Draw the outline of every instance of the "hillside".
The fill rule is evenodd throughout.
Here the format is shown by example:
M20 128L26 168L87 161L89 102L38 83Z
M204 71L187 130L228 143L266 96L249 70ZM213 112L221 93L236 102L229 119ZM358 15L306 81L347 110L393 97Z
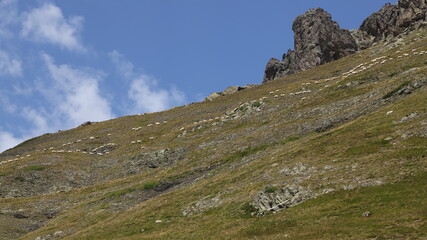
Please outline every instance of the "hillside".
M259 239L427 239L427 172L427 29L420 29L394 41L382 41L363 51L317 67L229 95L156 113L123 117L103 122L88 124L70 130L44 135L27 141L0 155L0 239Z

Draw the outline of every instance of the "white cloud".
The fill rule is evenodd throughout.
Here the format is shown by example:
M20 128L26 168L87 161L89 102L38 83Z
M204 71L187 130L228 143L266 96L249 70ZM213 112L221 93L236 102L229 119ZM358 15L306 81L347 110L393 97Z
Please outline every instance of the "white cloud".
M132 112L153 112L165 110L171 107L185 102L185 94L174 87L167 89L157 88L158 82L154 78L144 74L140 74L135 73L133 64L128 61L117 51L112 51L110 56L118 71L122 75L131 82L128 94L129 99L133 102Z
M20 20L19 19L17 11L17 0L1 0L0 3L0 37L9 37L14 36L12 32L9 28L12 24L16 23Z
M77 126L86 121L101 121L110 119L114 117L108 101L102 96L98 85L103 75L88 69L80 69L67 65L57 65L52 58L46 54L42 54L42 59L47 68L49 76L45 81L42 86L40 81L32 94L38 93L37 99L43 99L43 106L36 107L33 103L22 108L11 104L9 108L3 108L7 113L16 115L28 122L29 126L25 132L18 134L17 129L0 129L0 152L12 147L25 140L48 132L54 132L60 129L66 129ZM0 91L0 104L10 104L10 99Z
M41 114L44 111L37 111L33 109L26 107L19 113L22 117L32 123L32 128L24 133L21 137L17 137L10 131L0 130L0 152L4 151L17 145L25 140L42 134L54 130L54 124L48 122L47 118Z
M50 3L46 3L40 7L32 10L23 14L22 32L21 32L22 36L27 37L35 41L56 44L62 47L64 47L70 50L84 51L84 47L80 44L80 32L82 28L83 17L79 16L74 16L67 19L64 16L60 8Z
M112 61L120 74L121 74L128 78L132 78L134 73L134 68L133 64L127 61L120 53L116 51L113 51L109 54Z
M21 60L11 58L7 52L0 50L0 75L21 76L22 74L22 64Z
M17 138L13 136L10 132L4 131L0 131L0 153L4 151L17 145L23 141L24 141L24 138Z
M135 107L135 111L142 112L153 112L165 110L169 108L174 105L183 103L185 101L185 97L183 93L174 88L166 90L162 89L155 89L156 84L157 84L155 80L146 75L141 75L137 78L132 80L132 84L128 93L130 99L134 101Z
M68 65L56 65L51 57L43 53L43 58L48 69L51 77L54 81L54 85L53 86L56 97L61 103L57 106L57 110L61 115L65 115L71 127L86 121L100 121L110 119L114 117L109 104L107 100L101 96L100 91L98 86L98 82L102 74L76 69Z
M45 111L41 110L36 110L32 108L28 107L27 107L22 110L21 115L23 118L31 122L33 126L33 128L28 132L24 135L30 136L34 136L42 134L54 130L53 126L57 124L53 124L54 121L49 122L46 114Z
M2 110L10 114L15 113L17 110L17 106L15 104L11 103L10 99L7 95L7 93L5 93L2 91L0 91L0 105L2 106Z

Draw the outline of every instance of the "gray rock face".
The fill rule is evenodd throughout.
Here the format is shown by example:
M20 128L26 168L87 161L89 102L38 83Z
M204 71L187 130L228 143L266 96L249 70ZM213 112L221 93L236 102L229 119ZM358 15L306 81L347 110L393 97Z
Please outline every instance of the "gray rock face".
M360 30L367 33L367 34L375 37L375 41L377 41L383 37L383 35L387 35L392 34L394 35L398 33L396 23L398 16L398 9L396 5L386 4L380 11L376 12L363 21L362 25L360 26Z
M310 10L304 14L296 18L293 24L293 30L295 34L295 51L299 70L304 71L314 66L326 63L340 58L356 52L357 49L356 44L349 31L345 29L341 29L337 23L333 21L331 15L321 8Z
M275 59L271 59L268 63L266 69L263 83L273 80L280 77L309 69L315 66L323 64L343 57L356 52L357 48L356 42L348 30L340 28L337 22L333 21L331 15L321 8L312 9L296 18L293 24L294 38L294 44L295 50L289 50L283 57L282 61Z
M363 50L371 46L374 42L375 41L375 37L371 35L370 35L366 32L359 29L353 29L355 30L350 30L351 34L355 41L357 45L357 49L359 50Z
M375 37L375 41L378 41L390 35L396 36L402 32L409 27L415 26L418 22L422 22L427 20L426 16L427 6L427 0L400 0L396 5L387 4L380 10L370 16L366 19L364 21L360 27L360 30L364 31L370 35Z
M282 62L279 60L275 58L271 58L267 64L265 72L264 79L263 83L282 77L291 74L292 72L296 72L296 69L292 69L290 68L295 66L293 64L292 66L288 63L290 62L289 60L291 55L295 56L295 53L289 49L288 54L289 52L289 57L287 58L288 62Z

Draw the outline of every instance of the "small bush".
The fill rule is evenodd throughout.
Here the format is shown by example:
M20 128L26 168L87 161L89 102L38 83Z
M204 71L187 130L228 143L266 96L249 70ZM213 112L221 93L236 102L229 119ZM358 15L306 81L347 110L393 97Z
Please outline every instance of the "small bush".
M245 112L249 109L247 108L249 107L243 106L239 108L240 111Z
M388 77L392 77L396 76L399 72L394 72L390 74L389 73Z
M28 171L41 171L46 169L46 167L44 166L28 166L30 167L26 167L25 170Z
M148 182L143 184L143 189L145 190L152 189L158 185L158 182Z
M266 193L275 193L273 192L277 191L277 187L267 187L265 190Z
M252 107L257 108L261 106L261 102L256 102L252 104Z
M26 180L22 177L16 177L15 180L20 182L24 182Z
M242 213L241 217L245 218L249 218L254 216L252 214L257 212L258 210L258 209L254 207L251 203L247 202L243 204L240 208L240 209Z

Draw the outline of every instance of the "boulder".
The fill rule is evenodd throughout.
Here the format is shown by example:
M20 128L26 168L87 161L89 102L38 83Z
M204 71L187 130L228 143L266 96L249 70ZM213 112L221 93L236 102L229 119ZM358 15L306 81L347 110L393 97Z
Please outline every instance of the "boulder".
M289 64L286 64L282 62L275 58L271 58L267 64L265 71L263 84L264 83L279 78L286 75L290 70L289 69Z
M212 100L221 96L220 93L215 92L211 94L205 98L205 101L212 101Z

